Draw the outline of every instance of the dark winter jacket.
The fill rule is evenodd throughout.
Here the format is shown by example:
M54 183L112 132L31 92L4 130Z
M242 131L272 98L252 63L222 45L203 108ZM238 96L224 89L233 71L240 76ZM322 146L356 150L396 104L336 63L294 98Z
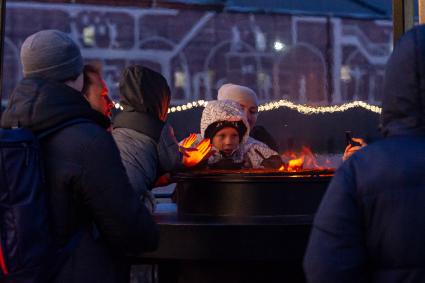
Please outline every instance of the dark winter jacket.
M340 167L329 186L316 215L310 240L305 257L304 267L309 282L380 282L384 283L401 282L425 282L425 158L425 27L421 26L409 31L397 45L387 65L384 92L382 119L383 132L386 138L362 149L351 157Z
M76 248L59 272L55 282L128 282L129 267L122 256L127 253L138 253L156 248L158 240L158 231L148 211L137 199L131 187L120 158L118 150L111 135L104 129L108 124L102 115L94 111L80 93L62 83L33 79L24 79L19 83L12 96L9 104L2 117L2 127L12 127L17 125L28 128L37 133L76 118L84 118L90 121L70 126L56 132L42 140L42 147L48 186L49 203L52 217L51 225L58 241L63 244L79 230L83 230L83 235Z
M170 92L166 80L159 73L144 67L135 65L127 68L124 72L120 81L120 102L125 109L114 117L112 133L120 151L121 157L131 183L139 198L147 204L147 199L153 201L150 206L154 208L154 200L150 192L154 182L159 175L177 168L181 163L182 158L176 141L169 126L159 118L168 110Z

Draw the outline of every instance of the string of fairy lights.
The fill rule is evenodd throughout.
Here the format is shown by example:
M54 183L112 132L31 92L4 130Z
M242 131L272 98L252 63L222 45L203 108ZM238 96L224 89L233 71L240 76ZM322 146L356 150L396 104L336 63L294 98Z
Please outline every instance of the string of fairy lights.
M259 107L259 112L264 112L278 109L283 107L291 109L303 114L311 115L312 114L320 114L342 112L346 111L353 108L363 108L374 113L380 114L382 109L378 106L367 103L363 101L354 101L338 105L322 106L310 106L302 104L297 104L292 102L288 100L279 100L261 104ZM205 107L209 101L199 100L177 106L173 106L168 109L168 113L172 113L186 111L194 108L201 107ZM114 102L115 109L123 110L123 108L118 102Z
M280 101L271 102L263 104L259 106L259 112L265 111L269 111L284 107L297 111L302 114L321 114L328 113L343 112L353 108L363 108L367 110L375 113L380 114L382 109L378 106L367 103L363 101L355 101L342 104L338 105L322 106L309 106L301 104L297 104L287 100L278 100Z

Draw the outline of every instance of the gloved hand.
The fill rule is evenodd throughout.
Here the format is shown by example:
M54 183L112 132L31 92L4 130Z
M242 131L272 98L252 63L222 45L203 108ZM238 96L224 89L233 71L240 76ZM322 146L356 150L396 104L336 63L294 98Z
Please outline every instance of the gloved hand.
M181 143L181 147L186 148L190 148L196 140L197 139L197 135L192 133L188 136L190 137L185 138Z
M180 149L183 154L183 163L185 167L192 167L196 165L206 158L208 158L212 153L212 146L209 139L204 139L200 142L193 148L187 148L184 146L192 146L196 139L196 135L192 134L182 142Z

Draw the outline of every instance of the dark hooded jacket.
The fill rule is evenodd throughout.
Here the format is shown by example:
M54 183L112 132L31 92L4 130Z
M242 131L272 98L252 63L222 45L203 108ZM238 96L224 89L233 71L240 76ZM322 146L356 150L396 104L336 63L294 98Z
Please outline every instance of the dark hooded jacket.
M120 151L121 157L131 183L139 198L146 203L146 198L151 201L154 207L154 201L150 192L157 177L180 166L181 158L178 145L168 124L159 119L167 113L170 99L170 90L164 77L160 74L145 67L136 65L125 69L120 81L120 104L124 107L123 111L114 117L112 133Z
M425 26L419 26L408 32L397 45L387 64L384 91L382 118L382 131L386 138L366 147L355 154L338 169L324 197L314 220L314 225L305 257L304 268L309 282L380 282L384 283L401 282L425 282L425 180L424 176L425 168Z
M57 131L41 141L47 181L49 190L48 195L51 214L51 225L59 243L64 244L80 230L83 234L77 245L66 262L58 272L55 282L129 282L129 266L123 258L124 253L138 253L156 248L158 240L158 232L155 224L146 208L138 202L127 177L116 146L111 135L104 128L109 125L104 116L91 109L88 103L80 93L62 83L37 79L24 79L19 83L12 96L9 104L2 117L1 125L6 128L17 126L25 127L39 133L73 119L84 118L87 122L72 125Z

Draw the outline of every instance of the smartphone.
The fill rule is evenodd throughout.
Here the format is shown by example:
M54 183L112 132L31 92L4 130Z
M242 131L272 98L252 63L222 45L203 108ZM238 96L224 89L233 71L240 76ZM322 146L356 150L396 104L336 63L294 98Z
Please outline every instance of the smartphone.
M347 147L350 143L353 146L361 146L361 144L352 140L352 136L351 131L345 131L346 143Z

